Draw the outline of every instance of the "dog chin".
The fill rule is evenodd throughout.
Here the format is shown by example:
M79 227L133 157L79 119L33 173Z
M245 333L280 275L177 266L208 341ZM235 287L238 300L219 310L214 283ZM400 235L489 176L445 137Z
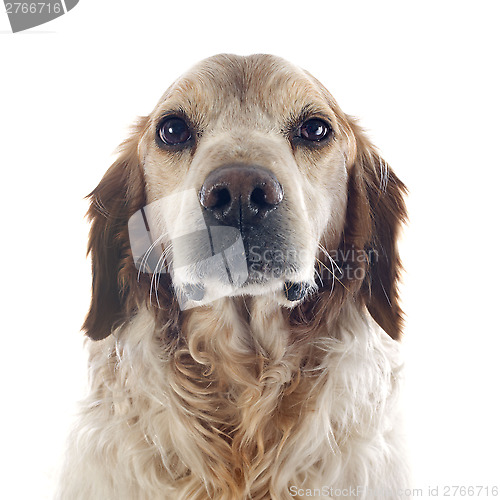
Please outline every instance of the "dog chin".
M176 295L182 310L188 309L209 304L224 297L257 296L270 296L281 305L287 307L292 307L299 303L316 291L316 285L311 278L305 278L298 277L277 277L255 280L249 280L239 286L216 279L207 279L194 283L184 282L175 284Z

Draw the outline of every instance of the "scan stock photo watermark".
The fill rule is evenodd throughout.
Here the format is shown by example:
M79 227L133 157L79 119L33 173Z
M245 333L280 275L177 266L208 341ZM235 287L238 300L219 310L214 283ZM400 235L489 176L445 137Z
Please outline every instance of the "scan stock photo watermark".
M318 488L308 488L296 486L291 486L289 489L290 496L296 498L319 498L323 499L330 498L365 498L386 500L389 498L411 499L420 498L424 499L429 498L494 498L499 496L499 487L496 485L428 485L422 488L405 488L387 489L385 488L377 489L359 485L342 488L337 488L329 486L325 486Z
M162 198L147 205L133 214L128 221L129 240L134 262L139 274L144 273L156 277L151 282L154 287L159 281L158 277L166 274L170 276L181 310L203 305L223 297L242 294L250 288L255 293L262 290L277 290L281 287L287 300L292 302L300 300L320 287L343 286L345 280L363 280L369 266L380 258L377 251L372 249L339 248L327 251L322 245L318 245L318 258L310 248L297 248L282 241L279 245L272 241L248 242L240 229L225 225L212 225L206 221L195 189L189 189Z
M13 34L14 33L22 32L49 22L64 15L71 10L78 4L79 0L58 0L39 2L10 2L4 0L5 11L8 17Z

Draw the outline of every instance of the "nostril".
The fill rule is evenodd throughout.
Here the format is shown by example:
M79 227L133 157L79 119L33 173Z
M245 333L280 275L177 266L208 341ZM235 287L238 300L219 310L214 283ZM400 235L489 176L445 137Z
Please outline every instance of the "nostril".
M280 184L276 181L277 182L267 182L263 184L256 186L252 191L250 197L250 203L256 207L261 208L272 208L280 204L283 198L283 190Z
M222 208L227 205L230 204L231 200L231 196L229 191L227 188L223 187L223 188L216 189L214 193L214 202L211 208Z
M258 206L259 207L263 207L268 205L269 204L266 198L265 190L260 187L256 187L251 193L250 202Z
M200 195L200 201L203 206L208 209L220 209L230 205L231 201L231 196L230 192L228 188L224 186L215 186L208 189L202 188Z

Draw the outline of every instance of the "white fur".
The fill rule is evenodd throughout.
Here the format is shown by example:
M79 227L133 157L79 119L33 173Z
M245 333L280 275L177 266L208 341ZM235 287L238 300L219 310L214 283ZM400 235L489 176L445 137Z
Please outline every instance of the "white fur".
M191 425L190 416L178 402L183 390L172 375L176 349L166 349L162 344L163 334L150 311L144 306L131 322L101 342L89 342L91 382L90 394L83 403L79 423L69 439L69 448L57 498L64 500L118 500L191 499L211 498L206 459L198 449L202 428ZM380 329L369 316L356 305L346 303L338 319L325 322L328 326L314 345L324 353L320 363L300 373L304 380L312 380L316 397L314 407L299 416L294 432L280 451L271 448L266 469L255 475L255 482L264 481L268 485L267 496L252 496L253 485L249 485L246 498L264 498L281 499L300 498L299 491L307 498L320 491L305 490L326 487L346 489L341 498L349 498L349 488L355 488L357 499L400 498L399 491L409 487L396 401L401 378L400 346ZM256 349L265 351L270 363L254 387L245 387L238 377L238 366L234 367L235 401L243 393L259 395L254 405L248 405L248 412L255 412L250 421L257 423L266 421L266 404L273 408L301 357L290 346L289 333L280 308L271 306L272 301L263 297L250 299L251 326L243 324L231 299L222 299L211 307L193 311L192 324L212 329L209 333L215 345L222 345L236 357ZM230 500L239 500L228 496L213 496ZM313 498L333 498L316 494ZM195 351L194 345L188 344L190 350ZM201 354L192 352L194 359Z
M91 249L94 273L92 304L84 328L91 339L109 335L112 323L127 314L127 322L103 340L89 343L91 388L70 441L58 496L62 500L248 500L311 498L399 499L409 486L397 401L401 377L398 342L402 317L397 301L397 283L400 267L395 241L400 223L405 220L404 186L383 161L357 124L340 110L330 94L311 76L278 58L262 55L245 57L222 55L204 61L170 88L150 116L141 119L132 137L123 144L120 156L91 195ZM153 240L170 262L190 262L191 242L172 241L177 234L206 228L196 197L210 173L223 165L256 165L267 169L278 179L285 193L273 229L284 253L295 252L293 275L244 287L208 304L183 307L178 320L176 307L159 314L153 306L139 303L148 295L137 283L123 223L146 203L157 203L150 211ZM154 136L164 117L181 108L195 125L196 146L173 151L159 146ZM173 266L173 285L180 289L184 283L204 284L210 301L215 292L226 293L220 273L211 274L201 265ZM294 134L305 109L309 118L320 116L330 123L331 139L316 147L301 147ZM323 289L299 310L284 297L285 280L313 283L316 272ZM328 253L337 249L364 256L373 249L385 258L378 262L337 259ZM331 299L321 277L323 267L344 290L332 289ZM366 310L365 303L390 335L379 328ZM156 247L144 248L141 234L138 256ZM351 264L365 279L347 273ZM171 289L164 287L166 308ZM381 277L392 277L391 289ZM173 243L161 241L168 234Z

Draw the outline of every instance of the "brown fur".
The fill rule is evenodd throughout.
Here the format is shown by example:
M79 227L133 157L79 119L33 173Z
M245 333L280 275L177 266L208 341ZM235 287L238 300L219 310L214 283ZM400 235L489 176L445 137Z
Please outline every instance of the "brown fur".
M124 414L128 429L137 429L137 436L147 439L128 447L144 453L159 441L170 444L165 456L153 451L150 467L155 479L167 491L172 483L183 498L285 498L279 476L270 472L290 462L291 449L309 445L301 441L319 409L326 405L323 391L337 390L336 397L345 396L341 378L326 379L327 363L333 372L346 361L327 352L325 342L347 340L341 325L363 321L350 318L351 312L365 309L393 340L401 337L402 317L397 288L401 267L396 242L401 223L407 218L404 203L405 187L382 159L353 119L343 113L324 88L305 73L294 69L280 70L281 60L267 56L217 56L172 86L149 117L141 118L130 138L122 146L120 155L91 195L89 251L92 257L93 287L91 306L83 328L92 340L101 340L111 354L99 346L93 349L94 382L104 403L97 405L101 423ZM324 102L336 119L336 142L327 147L292 152L301 172L319 191L336 187L324 177L329 175L328 165L320 162L329 154L345 160L346 179L337 196L346 203L335 205L336 214L321 214L330 221L321 237L322 250L317 251L317 269L322 278L318 291L291 309L256 297L226 298L215 304L180 312L169 276L163 274L153 301L149 294L156 276L139 274L132 259L127 224L131 215L158 196L162 189L176 190L189 169L199 168L202 180L210 169L236 159L243 162L287 161L291 154L249 134L238 142L225 141L206 151L202 167L194 162L200 149L168 155L151 147L154 125L163 112L163 101L182 102L186 95L192 96L182 110L197 127L200 138L209 125L209 113L233 113L226 103L233 95L242 106L265 102L269 115L281 117L286 106L315 98L319 110ZM357 410L339 400L337 410L343 418L330 422L341 453L356 455L347 445L353 431L362 440L382 417L366 411L355 431L346 426ZM154 312L155 324L151 344L141 345L140 332L127 330L144 307ZM304 470L294 472L293 478L308 478L307 467L320 475L330 462L304 458ZM183 456L183 446L176 446L176 439L198 449L200 463L185 464L196 454ZM152 355L162 371L154 374L146 361L133 366L132 357ZM168 386L147 389L155 394L144 396L137 387L156 377ZM358 380L370 366L360 366L351 377ZM206 483L193 481L191 469L196 469ZM113 394L111 409L107 409L106 398ZM116 336L116 345L106 339L113 332ZM149 154L153 167L146 165L144 158ZM288 88L281 101L278 89ZM165 399L159 411L153 405ZM341 229L335 225L338 218L342 221ZM134 333L139 339L126 338ZM210 86L220 90L222 98Z
M310 315L304 315L304 311L313 308L316 321L322 317L317 312L325 309L318 299L323 297L330 307L340 308L346 296L360 294L377 323L393 338L400 339L402 326L402 314L398 299L397 284L402 270L396 244L401 224L406 220L406 211L403 197L407 189L366 138L354 120L346 115L340 114L355 147L354 158L349 168L348 204L342 240L332 248L328 233L324 238L325 247L334 254L353 257L353 261L342 260L333 265L320 255L320 269L330 268L332 277L348 265L352 275L364 275L363 280L337 277L338 283L333 294L327 274L318 294L292 312L293 322L311 321ZM143 117L140 121L134 133L122 146L120 157L111 167L95 190L89 196L91 203L89 214L92 226L89 242L89 251L93 257L93 290L91 307L83 328L94 341L106 337L137 305L137 275L131 256L126 224L131 215L145 204L142 169L138 155L138 146L150 117ZM160 292L165 302L153 305L171 313L177 313L169 286L168 277L164 277ZM375 256L375 261L368 262L371 254ZM126 312L121 311L124 306L128 307ZM381 168L387 168L387 172L381 172ZM151 283L147 281L144 291Z

